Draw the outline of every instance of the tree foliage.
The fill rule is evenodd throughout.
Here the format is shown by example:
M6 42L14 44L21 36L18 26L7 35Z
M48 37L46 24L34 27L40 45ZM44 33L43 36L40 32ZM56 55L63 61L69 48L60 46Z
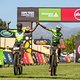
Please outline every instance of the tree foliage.
M75 39L76 37L73 33L70 38L65 39L65 43L66 47L65 51L69 52L73 52L75 48Z
M2 19L0 19L0 30L6 29L5 25L6 27L6 21L2 21Z

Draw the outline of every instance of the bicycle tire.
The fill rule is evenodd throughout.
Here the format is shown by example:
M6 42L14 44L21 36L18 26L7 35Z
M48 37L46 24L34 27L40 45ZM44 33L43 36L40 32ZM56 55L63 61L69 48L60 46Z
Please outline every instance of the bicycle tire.
M51 65L51 75L52 77L54 73L52 72L54 72L53 63L53 56L52 54Z
M20 68L19 66L19 75L22 74L23 69L22 65Z
M51 64L51 76L55 75L54 76L56 75L56 70L57 66L56 65L56 61L54 59L54 55L52 55Z
M18 75L18 67L14 66L14 75Z
M14 55L14 75L18 75L19 73L18 65L17 65L19 61L19 54L16 52Z
M56 68L58 67L54 67L54 76L56 76Z

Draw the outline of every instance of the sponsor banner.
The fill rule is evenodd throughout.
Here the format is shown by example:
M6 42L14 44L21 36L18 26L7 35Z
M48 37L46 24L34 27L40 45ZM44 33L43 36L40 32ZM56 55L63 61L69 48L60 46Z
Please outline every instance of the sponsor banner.
M80 21L80 8L62 8L61 11L61 21Z
M22 59L23 64L30 64L30 62L29 58L28 53L26 53L25 51L24 56Z
M4 51L4 62L7 64L13 64L13 54L10 52L8 52Z
M41 21L56 21L54 22L59 21L72 22L77 21L75 22L79 22L80 20L80 8L30 8L22 7L18 7L17 10L17 21L20 22L28 22Z
M21 7L19 8L18 6L17 13L17 21L25 21L23 22L28 21L38 21L38 8L27 8Z
M39 8L39 21L61 21L61 9L51 8Z
M4 50L0 49L0 65L4 65L4 56L3 51Z
M15 35L14 34L9 32L5 30L0 30L0 37L7 37L7 38L11 37L15 37Z
M51 41L48 39L34 39L34 44L39 45L50 45Z

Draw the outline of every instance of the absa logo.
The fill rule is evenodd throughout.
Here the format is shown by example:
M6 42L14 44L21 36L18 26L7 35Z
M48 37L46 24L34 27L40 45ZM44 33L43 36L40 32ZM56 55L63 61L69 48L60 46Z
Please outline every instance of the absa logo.
M80 9L77 9L74 13L74 15L75 19L80 21Z

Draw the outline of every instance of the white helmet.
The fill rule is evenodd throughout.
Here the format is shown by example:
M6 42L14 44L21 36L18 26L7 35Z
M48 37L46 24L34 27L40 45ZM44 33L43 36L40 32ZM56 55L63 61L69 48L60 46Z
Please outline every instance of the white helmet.
M60 31L62 27L59 25L57 27L56 25L56 30L59 31Z

